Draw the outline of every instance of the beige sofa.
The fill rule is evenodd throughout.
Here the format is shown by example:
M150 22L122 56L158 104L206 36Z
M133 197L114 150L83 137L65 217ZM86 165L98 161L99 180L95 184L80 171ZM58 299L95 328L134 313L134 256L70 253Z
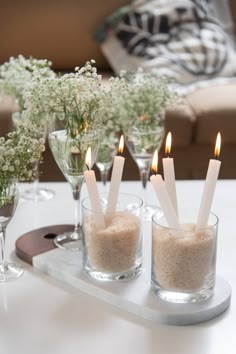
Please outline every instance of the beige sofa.
M0 64L8 60L10 56L16 56L21 53L26 56L32 55L37 58L47 58L52 60L54 69L60 71L72 70L75 66L84 64L87 59L95 58L100 73L105 72L107 76L112 75L111 68L102 53L99 46L93 39L93 34L99 24L116 9L129 2L125 0L111 0L107 1L83 0L41 1L33 2L29 0L15 1L10 0L0 5L0 21L1 25L0 38L1 47L0 56ZM166 131L171 130L173 135L173 156L175 157L176 175L178 179L204 178L209 158L213 155L215 137L219 130L222 134L222 149L221 160L223 161L220 178L236 178L236 165L234 157L236 153L236 84L227 84L198 90L186 96L186 103L185 107L169 109L166 115ZM47 148L42 169L41 180L62 180L63 178L50 153ZM11 127L11 113L15 108L10 100L0 104L0 135L4 135ZM126 150L127 160L123 179L133 179L138 178L138 169ZM236 14L236 4L231 0L232 15Z

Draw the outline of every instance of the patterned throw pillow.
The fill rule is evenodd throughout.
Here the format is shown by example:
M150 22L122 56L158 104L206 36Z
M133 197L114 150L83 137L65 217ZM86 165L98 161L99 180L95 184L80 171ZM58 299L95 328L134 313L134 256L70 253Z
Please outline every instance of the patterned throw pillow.
M222 28L218 20L213 17L209 0L140 0L134 2L130 7L122 8L120 20L117 12L111 19L115 19L115 25L112 31L107 31L107 35L101 46L104 53L116 73L122 69L135 70L139 67L158 76L165 75L173 79L180 85L188 85L203 80L222 77L233 77L236 73L236 54L227 35ZM112 21L109 22L107 27L109 30L112 26Z

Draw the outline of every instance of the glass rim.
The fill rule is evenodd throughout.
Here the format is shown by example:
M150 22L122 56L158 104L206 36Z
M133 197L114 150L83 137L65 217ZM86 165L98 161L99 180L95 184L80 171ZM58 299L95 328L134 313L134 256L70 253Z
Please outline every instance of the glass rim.
M65 134L65 141L85 141L94 140L98 139L99 135L97 131L97 130L93 129L95 130L90 130L77 135L77 136L73 138L69 135ZM66 128L61 128L63 129L58 129L48 130L48 136L49 136L54 133L59 132L66 131Z
M158 126L154 128L150 128L150 126L143 128L139 128L141 129L134 127L132 128L127 131L126 136L128 136L128 137L133 134L142 135L150 134L154 135L158 132L160 131L164 131L165 129L165 127L161 125Z
M157 214L158 213L154 213L152 216L152 223L155 224L155 225L167 230L178 231L176 232L182 231L186 231L184 230L177 229L175 228L171 228L171 227L160 224L158 221L155 221L155 217ZM212 212L211 211L209 215L212 215L215 219L216 221L211 225L206 225L206 226L201 228L197 230L192 230L195 231L200 231L213 228L218 225L219 221L219 217L215 214ZM160 217L159 220L164 217L165 218L164 214L163 216ZM190 232L189 230L188 232ZM196 223L195 224L196 226Z
M143 205L144 204L142 198L141 198L135 194L129 193L119 193L119 196L130 196L134 197L139 201L139 205L136 207L135 207L128 211L132 212L137 210L141 208ZM90 208L84 205L84 202L88 200L89 200L89 195L88 195L82 199L81 203L82 209L86 210L95 214L99 214L102 212L94 211L92 210L90 206ZM111 215L116 213L116 211L114 212L107 212L105 211L101 213L108 215ZM108 193L101 193L100 195L99 193L100 201L102 198L102 196L110 194ZM119 198L118 196L118 200L119 202Z

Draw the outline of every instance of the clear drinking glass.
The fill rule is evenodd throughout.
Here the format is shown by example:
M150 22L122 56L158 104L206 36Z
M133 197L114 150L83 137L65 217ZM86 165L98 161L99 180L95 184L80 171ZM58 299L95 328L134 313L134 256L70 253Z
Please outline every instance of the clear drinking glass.
M157 124L154 128L149 127L135 126L126 133L126 141L128 149L131 155L136 163L138 167L142 184L143 190L144 212L144 219L151 220L152 213L159 211L159 216L163 215L161 209L156 206L152 205L148 205L146 202L146 188L150 172L151 165L154 151L157 149L159 150L161 146L163 140L164 134L164 127Z
M94 212L91 208L88 196L82 202L83 232L83 265L86 272L92 277L99 280L125 280L132 279L140 274L142 266L142 211L143 201L137 196L130 194L124 194L120 193L117 203L117 209L115 213L106 213L104 204L103 207L104 211L102 213ZM102 228L96 225L97 218L104 218L105 228ZM101 200L107 196L101 195Z
M182 303L189 303L202 301L207 299L213 295L215 280L216 252L218 225L218 217L211 213L206 227L197 231L192 211L188 209L183 215L183 220L181 223L181 230L172 229L168 227L164 217L159 218L155 213L152 218L152 271L151 278L152 288L157 295L163 299L171 302Z
M67 132L69 121L73 121L73 117L62 113L53 115L49 123L49 132L48 139L51 150L55 160L58 166L69 183L72 190L75 207L74 214L75 212L75 222L74 231L61 234L54 239L54 243L59 247L64 249L77 250L81 249L81 242L82 238L81 234L80 217L80 197L82 184L84 180L83 172L86 168L85 161L87 149L91 146L92 156L92 166L95 161L98 147L98 133L94 130L85 129L83 132L78 134L76 129L73 136Z
M16 185L16 181L12 180L12 181L5 180L5 181L1 179L0 182L0 228L1 250L0 277L0 282L5 282L14 280L20 277L24 273L23 269L19 266L13 263L8 263L5 258L5 249L6 233L6 229L14 214L17 205L18 199L18 194Z
M21 198L25 200L36 201L46 201L51 199L54 197L55 193L54 191L49 189L43 188L39 186L40 165L39 161L35 160L33 163L34 166L33 166L36 173L36 177L35 177L31 187L27 189L21 194ZM12 121L15 128L17 128L17 124L18 125L21 118L21 113L19 112L14 112L12 115ZM47 132L47 128L44 126L43 128L39 129L39 138L43 138L46 139Z

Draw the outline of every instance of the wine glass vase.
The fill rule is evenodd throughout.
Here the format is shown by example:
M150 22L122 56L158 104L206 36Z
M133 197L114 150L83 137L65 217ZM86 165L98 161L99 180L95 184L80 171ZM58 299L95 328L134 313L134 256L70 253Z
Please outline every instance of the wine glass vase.
M130 129L126 135L126 142L130 153L137 165L139 170L140 177L142 184L144 207L144 219L150 220L154 212L160 212L160 217L162 214L161 209L153 205L149 205L146 200L146 190L147 184L149 177L153 155L155 150L160 148L163 138L164 134L164 127L156 125L153 129L134 126L132 129Z
M0 276L0 282L5 282L14 280L20 277L23 273L23 269L19 266L13 263L6 262L5 255L6 229L14 214L17 205L18 199L18 194L16 185L16 181L14 180L9 181L0 179L0 229L1 251Z
M106 191L106 184L108 179L108 175L117 151L118 135L119 134L113 133L112 132L112 137L110 133L109 136L109 141L103 140L107 138L108 137L102 137L101 135L101 139L97 155L96 164L100 173L101 179L104 189L104 194Z
M72 118L63 114L55 114L49 122L49 132L48 139L51 150L55 160L58 166L69 183L71 187L75 206L74 209L74 231L59 234L54 240L55 245L60 248L76 251L81 249L82 242L82 237L80 219L80 198L82 185L84 180L83 173L86 168L85 161L87 149L91 146L92 156L92 164L94 163L96 156L98 145L98 135L96 131L85 129L83 132L72 134L68 131L68 121Z
M24 200L35 201L35 202L40 201L46 201L51 199L54 197L55 193L54 191L49 189L43 188L39 186L40 166L40 162L36 159L33 163L33 167L35 171L35 177L31 186L27 189L21 194L21 198ZM12 119L13 125L17 130L17 125L19 124L21 117L21 113L19 112L14 112L12 115ZM43 128L39 130L39 134L38 138L42 138L46 140L47 130L44 125Z

